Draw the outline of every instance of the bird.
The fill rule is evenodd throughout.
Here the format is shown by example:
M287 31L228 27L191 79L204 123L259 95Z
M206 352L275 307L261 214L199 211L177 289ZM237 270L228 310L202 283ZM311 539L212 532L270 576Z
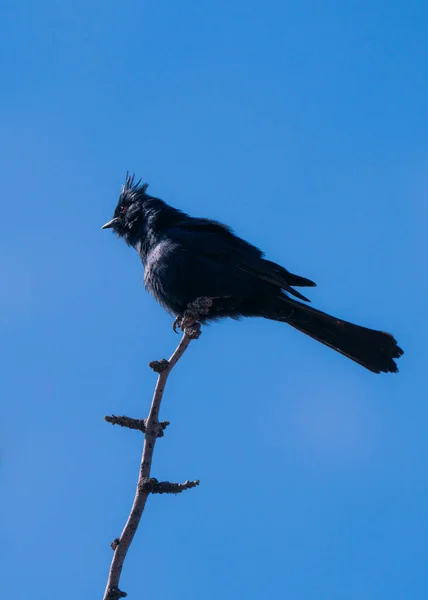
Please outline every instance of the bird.
M111 229L130 246L137 251L143 263L145 287L166 310L180 322L189 306L199 298L211 298L210 308L197 319L202 325L223 318L260 317L287 324L347 357L374 373L398 372L396 360L404 353L390 333L366 328L332 316L308 305L310 300L295 288L312 287L316 285L312 280L292 273L280 265L266 259L260 249L236 235L231 228L216 220L193 217L147 193L148 184L127 173L113 217L101 229Z

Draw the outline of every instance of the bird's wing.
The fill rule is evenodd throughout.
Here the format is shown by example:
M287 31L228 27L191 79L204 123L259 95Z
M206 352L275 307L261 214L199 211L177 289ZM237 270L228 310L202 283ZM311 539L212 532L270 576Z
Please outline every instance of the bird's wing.
M315 286L316 284L310 280L293 274L277 264L264 259L262 251L234 234L228 227L218 222L205 219L199 219L189 218L173 227L168 232L173 239L184 246L207 256L217 262L225 262L234 264L236 268L246 272L251 275L272 284L305 301L310 301L291 287L292 285L301 286Z

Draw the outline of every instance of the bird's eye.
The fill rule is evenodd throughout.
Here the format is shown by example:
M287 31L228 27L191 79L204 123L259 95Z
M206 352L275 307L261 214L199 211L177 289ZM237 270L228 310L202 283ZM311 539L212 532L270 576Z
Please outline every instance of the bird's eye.
M119 209L119 212L122 214L126 211L127 207L125 205L121 205Z

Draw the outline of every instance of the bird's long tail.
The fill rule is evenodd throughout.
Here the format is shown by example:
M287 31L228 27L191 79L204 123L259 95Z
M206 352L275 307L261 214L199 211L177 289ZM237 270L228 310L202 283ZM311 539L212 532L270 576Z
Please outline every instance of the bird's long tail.
M403 352L392 335L388 333L366 328L338 319L292 299L286 298L280 300L279 312L266 317L268 318L285 322L309 336L341 353L374 373L387 372L397 372L398 368L394 360L399 358Z

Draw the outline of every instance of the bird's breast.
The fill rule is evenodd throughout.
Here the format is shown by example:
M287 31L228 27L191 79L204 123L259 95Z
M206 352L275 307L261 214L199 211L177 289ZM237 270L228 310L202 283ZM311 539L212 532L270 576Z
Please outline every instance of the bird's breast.
M179 245L166 240L157 244L148 254L144 262L145 266L144 283L146 288L156 299L161 304L170 312L174 314L179 314L182 308L178 298L180 285L180 281L182 281L183 265L183 255Z

